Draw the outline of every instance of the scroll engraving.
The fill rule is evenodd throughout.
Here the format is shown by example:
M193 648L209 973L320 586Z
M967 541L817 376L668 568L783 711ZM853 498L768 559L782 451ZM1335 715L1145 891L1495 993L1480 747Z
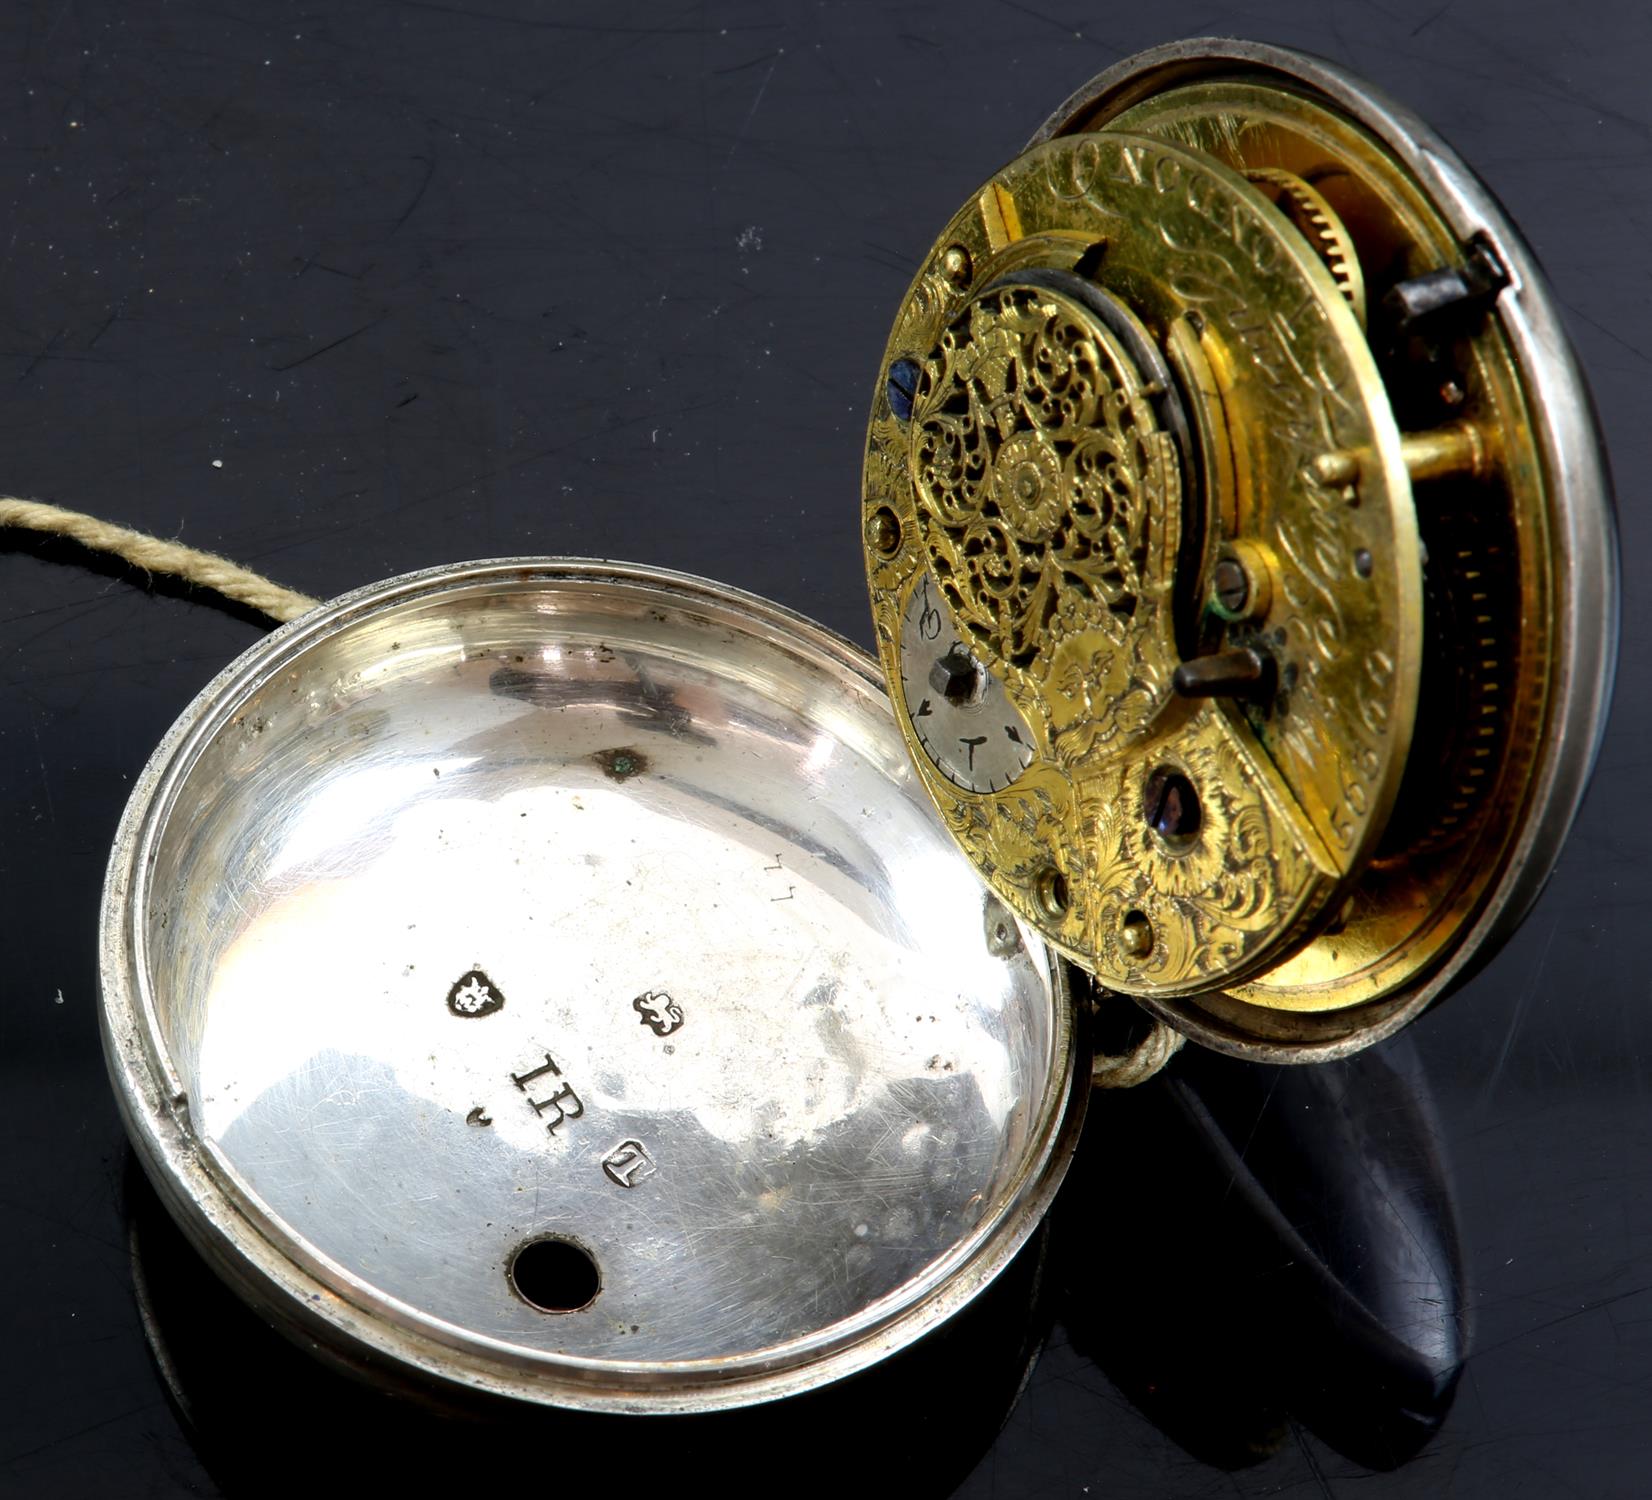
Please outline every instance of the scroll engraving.
M938 582L961 627L988 659L1041 676L1039 650L1052 637L1097 623L1121 646L1135 630L1164 630L1157 618L1167 541L1174 543L1179 487L1172 449L1139 385L1087 316L1060 295L1013 285L977 297L945 331L923 368L914 405L911 464L920 524Z
M977 279L955 301L915 284L887 356L919 364L909 418L878 407L869 431L864 503L898 517L897 541L867 558L880 652L891 681L923 616L910 605L927 573L970 652L998 678L1033 734L1026 770L1007 790L963 793L924 755L917 768L956 838L1009 906L1113 982L1144 994L1189 994L1246 981L1304 929L1392 803L1410 730L1421 629L1413 522L1379 376L1362 340L1347 338L1348 303L1277 213L1241 176L1170 141L1122 133L1061 138L1037 148L996 178L993 193L1016 203L1025 239L983 243L973 203L944 232L973 256ZM1182 655L1249 632L1277 667L1277 694L1252 704L1196 704L1174 698L1169 681ZM1215 625L1184 592L1216 547L1239 538L1266 550L1274 600L1265 620ZM1173 442L1146 360L1092 293L1110 295L1167 355L1180 390L1224 418L1217 443ZM1195 783L1207 822L1190 841L1161 839L1143 812L1144 778L1168 765ZM1328 449L1372 455L1357 495L1318 481L1313 460ZM923 748L922 688L909 693L903 728ZM1091 291L1066 291L1068 275L1085 279Z

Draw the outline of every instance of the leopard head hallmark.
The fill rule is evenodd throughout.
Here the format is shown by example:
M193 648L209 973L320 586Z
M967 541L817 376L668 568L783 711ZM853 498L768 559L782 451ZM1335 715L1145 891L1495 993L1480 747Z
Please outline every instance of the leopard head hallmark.
M505 1003L505 996L480 968L466 971L449 989L446 1001L448 1010L457 1017L476 1018L491 1015L502 1009Z

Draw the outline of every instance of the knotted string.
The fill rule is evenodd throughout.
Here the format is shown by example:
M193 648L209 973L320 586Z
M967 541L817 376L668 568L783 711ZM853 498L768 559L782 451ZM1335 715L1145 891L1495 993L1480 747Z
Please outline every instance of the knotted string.
M89 549L111 554L148 573L172 576L210 590L284 624L315 607L318 600L286 588L223 557L53 505L10 497L0 497L0 527L17 528L66 537Z
M1155 1018L1146 1037L1130 1051L1122 1054L1096 1053L1092 1063L1092 1083L1096 1088L1117 1089L1132 1088L1148 1081L1161 1071L1184 1045L1185 1037Z

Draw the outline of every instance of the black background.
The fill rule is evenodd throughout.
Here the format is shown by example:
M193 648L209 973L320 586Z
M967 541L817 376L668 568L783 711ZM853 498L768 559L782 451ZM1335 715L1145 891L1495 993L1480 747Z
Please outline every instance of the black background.
M1454 1173L1476 1346L1444 1431L1408 1466L1372 1475L1296 1426L1280 1452L1233 1474L1199 1462L1144 1418L1056 1326L1026 1394L964 1495L1638 1495L1652 1485L1652 1021L1643 569L1652 559L1643 506L1652 351L1652 21L1641 4L1313 0L1278 5L956 0L946 5L686 4L129 4L50 0L0 9L0 486L223 551L319 596L428 564L519 553L609 556L699 572L774 598L869 643L856 517L863 421L888 324L915 261L957 205L1085 77L1134 50L1181 35L1238 34L1300 46L1350 66L1427 117L1487 177L1543 260L1592 379L1620 489L1625 588L1618 699L1592 791L1553 883L1517 938L1469 987L1415 1026ZM123 1208L126 1152L97 1047L95 947L100 878L123 797L159 736L205 680L260 633L255 621L68 565L71 553L9 538L0 569L0 1494L39 1496L216 1494L163 1393L134 1311ZM872 1456L844 1484L852 1493L923 1493L921 1453L884 1471Z

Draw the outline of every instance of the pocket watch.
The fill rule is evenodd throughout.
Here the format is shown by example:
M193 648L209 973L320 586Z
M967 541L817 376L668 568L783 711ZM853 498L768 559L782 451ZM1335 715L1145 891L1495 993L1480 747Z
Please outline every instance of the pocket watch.
M1309 1061L1361 1048L1410 1019L1514 927L1555 861L1599 742L1613 661L1616 568L1605 474L1584 388L1534 264L1484 188L1426 128L1330 65L1270 47L1202 40L1142 54L1081 89L946 225L903 300L876 382L861 512L878 661L788 611L699 578L617 564L534 558L456 565L371 585L319 607L253 646L186 708L135 786L109 866L101 939L104 1045L136 1152L196 1247L263 1316L324 1357L377 1381L614 1413L708 1410L798 1394L863 1369L943 1323L999 1274L1044 1215L1074 1151L1092 1070L1082 993L1124 994L1194 1041L1256 1059Z

